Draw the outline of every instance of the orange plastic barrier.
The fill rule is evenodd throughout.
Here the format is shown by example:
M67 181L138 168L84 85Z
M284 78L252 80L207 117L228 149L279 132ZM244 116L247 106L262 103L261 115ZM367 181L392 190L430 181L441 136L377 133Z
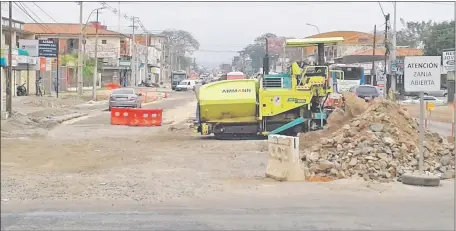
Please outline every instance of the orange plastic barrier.
M112 109L111 107L111 125L129 125L130 121L130 118L131 114L130 109L126 108L117 108L113 107Z
M162 124L162 114L163 110L161 109L156 109L136 108L131 108L133 109L128 109L130 110L129 125L132 126L161 126Z
M109 84L105 84L105 88L106 87L111 90L116 89L122 87L118 84L112 83L107 83Z

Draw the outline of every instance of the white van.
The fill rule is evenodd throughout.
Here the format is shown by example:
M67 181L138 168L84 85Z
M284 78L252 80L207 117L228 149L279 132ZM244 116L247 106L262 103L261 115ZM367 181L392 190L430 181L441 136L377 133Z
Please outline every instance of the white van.
M176 87L176 91L182 91L189 90L193 90L193 87L196 85L196 81L194 80L182 80Z

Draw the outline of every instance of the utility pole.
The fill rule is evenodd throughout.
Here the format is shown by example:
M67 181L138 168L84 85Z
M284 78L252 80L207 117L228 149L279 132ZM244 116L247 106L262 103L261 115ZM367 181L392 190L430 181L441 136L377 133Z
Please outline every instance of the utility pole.
M371 78L371 84L374 85L374 81L376 72L375 60L376 44L376 25L374 25L374 29L373 46L373 55L372 53L373 57L372 61Z
M82 50L83 44L83 1L79 2L80 6L79 19L79 33L78 52L78 72L77 85L78 95L82 97L83 91L83 54Z
M454 115L453 122L453 129L454 133L452 134L453 138L454 149L453 151L455 155L455 162L456 160L456 125L455 127L456 121L456 1L454 4L454 9L455 31L455 40L454 59L454 64L453 75L454 81L453 81L455 85L454 87L453 106L453 117Z
M0 66L0 101L1 118L3 119L5 109L4 98L4 92L3 87L4 89L3 82L3 78L4 80L5 76L1 75L2 72L3 74L3 67ZM3 23L0 23L0 42L0 46L3 46L3 41L1 41L1 40L3 37ZM0 3L0 20L2 17L2 9L1 9L3 4Z
M175 51L177 52L177 57L176 55L177 61L177 68L179 72L181 70L181 66L180 57L179 51Z
M264 75L268 75L269 73L269 57L268 50L269 46L268 42L268 38L265 38L265 52L266 50L265 55L263 61L263 73Z
M120 34L121 28L121 18L120 7L120 3L121 3L119 0L118 5L118 12L117 10L118 18L118 31Z
M96 30L95 47L95 55L94 53L95 60L95 64L93 77L92 100L95 101L96 101L96 93L98 74L98 37L99 19L99 9L97 9L96 14L96 22L97 22L96 26Z
M390 13L385 16L385 36L384 40L385 48L384 69L384 94L386 97L384 98L387 98L389 89L388 82L387 65L388 67L387 62L389 56L390 50L389 52L388 33L388 25L390 17Z
M136 17L132 17L132 23L133 21L132 28L133 29L132 36L132 48L131 67L131 73L130 82L130 86L136 86L136 65L137 67L136 60L136 46L135 27L135 23ZM134 84L133 82L134 80Z
M146 33L146 46L145 63L145 82L147 82L149 78L148 64L149 60L148 61L149 49L149 35L147 31ZM154 81L155 83L155 80Z
M389 65L393 65L391 64L396 61L396 2L393 2L394 9L393 12L393 27L391 39L391 50L390 61ZM395 98L396 88L396 73L394 73L392 72L392 68L390 68L391 84L391 88L393 99Z
M7 97L6 106L8 114L7 116L10 117L12 114L12 83L12 45L13 47L12 40L13 29L12 24L12 1L10 1L9 4L9 32L10 40L9 38L8 57L8 75L6 81L6 95Z

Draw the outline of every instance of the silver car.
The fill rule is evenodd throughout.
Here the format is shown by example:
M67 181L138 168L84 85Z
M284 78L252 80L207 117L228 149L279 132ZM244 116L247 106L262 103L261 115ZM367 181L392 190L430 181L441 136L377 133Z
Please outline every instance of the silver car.
M120 88L113 90L113 91L109 99L109 110L110 112L112 107L124 107L141 108L142 106L141 93L136 93L135 89L131 88Z

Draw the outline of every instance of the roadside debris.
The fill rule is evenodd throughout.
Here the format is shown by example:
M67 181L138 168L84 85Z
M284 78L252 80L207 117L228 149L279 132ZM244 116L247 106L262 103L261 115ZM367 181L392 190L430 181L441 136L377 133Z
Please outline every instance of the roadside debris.
M328 120L328 125L325 130L302 134L300 137L301 155L305 168L306 176L313 177L330 177L334 179L340 178L361 177L367 180L386 182L391 181L405 173L410 173L417 169L419 156L418 143L419 136L418 131L418 123L411 117L397 104L390 101L379 99L369 104L349 93L343 94L346 100L345 111L340 110L333 113ZM443 179L454 178L454 164L453 145L438 134L426 131L425 138L424 168L427 173L436 174Z

